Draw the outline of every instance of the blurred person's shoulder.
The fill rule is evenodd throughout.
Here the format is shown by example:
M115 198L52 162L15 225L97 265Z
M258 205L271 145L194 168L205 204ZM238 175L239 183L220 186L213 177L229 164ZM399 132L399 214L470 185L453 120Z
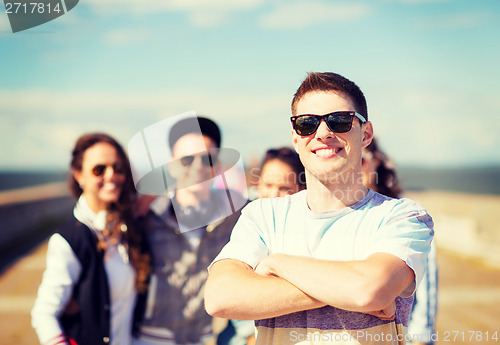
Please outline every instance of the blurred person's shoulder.
M168 197L164 195L159 195L152 201L150 205L150 209L152 213L158 216L159 216L166 213L167 212L169 208L171 203L171 199Z
M212 189L212 199L216 204L221 205L225 204L228 199L231 203L234 209L238 210L242 208L250 202L242 193L233 189L217 189Z
M263 213L274 212L283 209L289 209L291 206L303 203L305 199L306 194L306 190L302 190L294 194L281 197L266 198L256 199L248 203L243 210L243 213L254 212L265 212Z

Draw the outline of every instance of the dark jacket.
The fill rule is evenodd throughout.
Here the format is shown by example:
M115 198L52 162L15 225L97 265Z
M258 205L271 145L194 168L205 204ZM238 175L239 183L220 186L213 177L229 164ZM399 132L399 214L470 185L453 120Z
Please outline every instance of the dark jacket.
M60 321L66 336L74 340L79 345L107 345L110 341L110 300L108 283L103 261L103 253L97 251L97 239L94 233L85 225L81 223L72 216L59 232L62 237L66 239L82 266L81 274L77 283L74 287L72 297L65 311L60 317Z
M206 334L212 331L211 327L212 317L205 312L203 299L204 287L208 274L207 268L228 241L233 228L240 215L240 211L236 211L228 216L203 227L203 233L199 246L194 250L179 229L177 222L164 214L159 215L152 212L148 213L146 231L152 253L153 263L153 277L149 291L151 303L146 310L143 325L158 328L164 328L174 332L176 343L196 343ZM168 207L168 214L172 214L172 208Z

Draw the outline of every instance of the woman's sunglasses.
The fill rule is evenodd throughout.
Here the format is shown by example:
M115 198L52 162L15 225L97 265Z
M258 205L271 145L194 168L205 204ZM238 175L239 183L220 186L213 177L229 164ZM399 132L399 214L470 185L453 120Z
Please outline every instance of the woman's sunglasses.
M124 172L124 168L122 164L115 163L111 165L106 165L100 164L95 166L92 170L93 175L97 177L103 176L107 168L110 167L112 168L114 173L117 174L123 174Z
M195 157L200 157L202 165L206 167L212 167L215 163L216 159L214 156L207 154L203 154L205 155L189 155L181 157L180 160L181 164L185 167L191 166L194 161Z
M339 112L334 112L324 115L320 115L306 114L294 116L290 118L293 128L298 135L303 136L309 136L316 132L322 120L324 120L330 130L336 133L345 133L351 130L354 117L357 117L363 124L367 121L363 115L353 111L337 111Z

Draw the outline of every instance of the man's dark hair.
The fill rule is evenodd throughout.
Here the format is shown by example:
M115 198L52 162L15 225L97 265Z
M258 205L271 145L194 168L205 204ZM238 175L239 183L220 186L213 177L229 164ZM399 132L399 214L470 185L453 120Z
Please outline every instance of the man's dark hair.
M292 115L296 116L297 105L301 98L306 94L313 91L338 92L350 97L354 104L356 112L364 116L366 120L368 120L368 116L366 100L363 93L355 83L338 74L330 72L309 72L305 80L301 84L295 94L291 105L292 111Z
M217 148L220 148L221 142L221 134L219 128L215 122L207 118L203 117L189 117L181 120L171 127L168 138L168 142L171 150L175 143L183 136L190 133L194 133L201 134L208 137L213 140Z

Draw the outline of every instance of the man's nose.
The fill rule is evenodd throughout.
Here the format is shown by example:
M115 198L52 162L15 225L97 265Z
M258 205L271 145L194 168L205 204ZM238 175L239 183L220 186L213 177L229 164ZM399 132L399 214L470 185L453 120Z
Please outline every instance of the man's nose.
M334 136L334 132L330 130L330 129L324 120L322 119L316 132L315 135L317 139L324 139L331 138Z
M192 170L193 169L199 170L203 168L202 159L203 158L199 155L196 155L191 166Z

